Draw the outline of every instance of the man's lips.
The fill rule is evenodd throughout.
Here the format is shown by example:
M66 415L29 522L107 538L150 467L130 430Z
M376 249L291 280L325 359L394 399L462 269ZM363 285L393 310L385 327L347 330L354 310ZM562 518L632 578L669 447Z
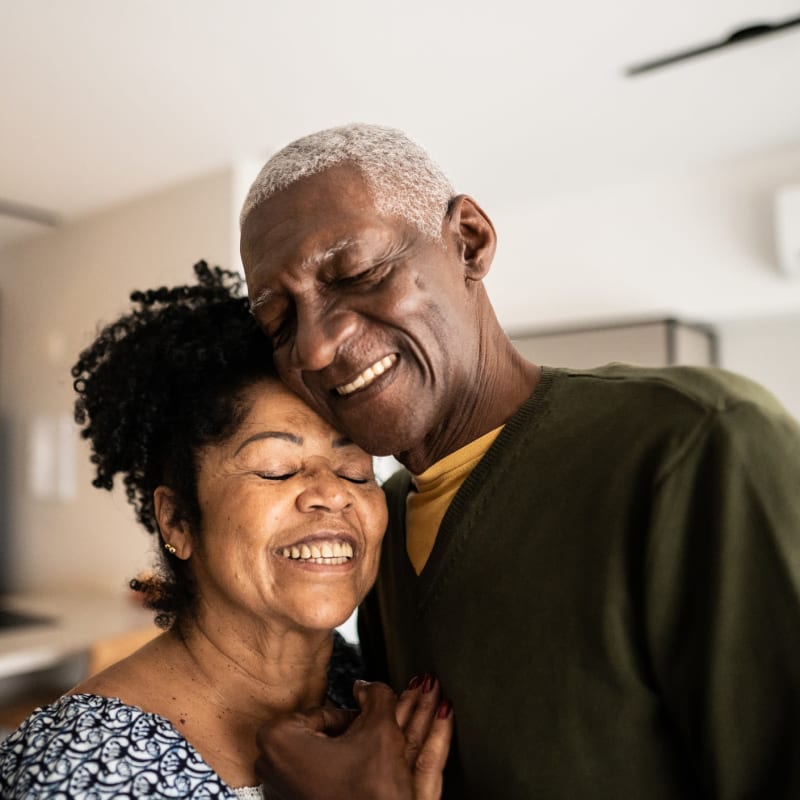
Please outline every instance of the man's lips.
M378 377L392 368L397 361L397 355L393 353L384 357L364 370L351 381L345 384L336 387L335 391L341 396L346 396L365 388L375 381Z

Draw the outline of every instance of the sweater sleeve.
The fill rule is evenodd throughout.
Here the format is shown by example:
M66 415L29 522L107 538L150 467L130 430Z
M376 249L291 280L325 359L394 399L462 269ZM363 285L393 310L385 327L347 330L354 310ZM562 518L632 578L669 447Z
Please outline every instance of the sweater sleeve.
M645 566L644 617L654 682L708 796L725 800L768 797L774 800L800 797L800 502L800 427L784 413L746 402L710 413L665 469L658 482Z

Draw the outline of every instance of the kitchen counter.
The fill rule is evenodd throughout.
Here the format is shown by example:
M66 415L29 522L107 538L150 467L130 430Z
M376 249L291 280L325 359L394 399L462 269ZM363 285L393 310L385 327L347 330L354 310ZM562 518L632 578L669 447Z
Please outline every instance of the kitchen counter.
M0 628L0 680L53 667L72 657L91 650L97 643L138 631L154 630L153 613L139 606L131 594L123 591L112 593L76 589L69 591L7 595L0 599L0 609L41 618L47 621L13 627Z

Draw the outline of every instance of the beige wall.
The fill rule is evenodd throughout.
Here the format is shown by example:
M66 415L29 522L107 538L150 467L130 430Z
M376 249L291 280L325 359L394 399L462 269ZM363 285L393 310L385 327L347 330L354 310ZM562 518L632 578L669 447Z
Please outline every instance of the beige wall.
M132 510L119 489L112 494L92 488L87 445L80 439L75 450L76 492L73 500L35 499L27 478L31 430L38 421L71 413L73 398L69 370L80 350L91 341L98 321L110 321L126 308L130 290L189 280L193 263L201 258L226 266L230 263L238 234L234 227L232 171L224 170L66 225L58 230L0 252L0 411L8 434L3 462L6 485L2 522L12 533L13 586L18 590L37 590L47 587L91 586L111 589L124 586L126 579L149 562L150 537L134 523Z
M723 367L747 375L771 390L790 412L800 421L800 312L782 315L763 316L733 319L717 323L720 346L720 360Z

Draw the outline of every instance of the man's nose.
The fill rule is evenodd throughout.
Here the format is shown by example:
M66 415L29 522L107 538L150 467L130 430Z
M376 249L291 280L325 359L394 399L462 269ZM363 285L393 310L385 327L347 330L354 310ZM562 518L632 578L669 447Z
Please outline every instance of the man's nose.
M302 512L319 511L340 512L350 507L352 500L346 481L327 468L319 468L309 472L305 477L305 484L297 499L297 506Z
M334 360L337 350L347 339L355 334L358 325L357 316L352 312L340 309L298 309L297 326L293 354L293 366L304 371L317 371L325 368Z

